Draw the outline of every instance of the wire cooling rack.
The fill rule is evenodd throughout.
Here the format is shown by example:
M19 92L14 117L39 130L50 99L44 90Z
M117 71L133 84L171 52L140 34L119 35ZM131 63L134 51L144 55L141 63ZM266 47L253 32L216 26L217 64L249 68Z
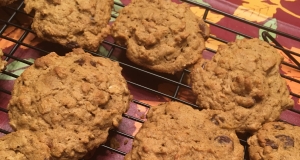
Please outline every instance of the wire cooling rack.
M139 67L133 64L124 57L118 58L114 56L115 52L121 53L125 53L126 48L115 44L109 40L105 40L101 45L108 47L108 52L105 56L114 60L118 61L123 68L123 70L132 73L132 75L126 75L129 86L137 88L144 93L148 93L184 103L196 108L198 107L195 103L186 99L179 95L180 91L185 90L190 91L191 87L184 82L185 77L189 74L189 70L186 69L182 72L176 75L169 75L153 72ZM48 45L32 45L27 39L29 34L34 34L34 32L29 28L33 17L23 12L24 2L22 1L18 1L14 5L0 8L0 40L13 43L12 47L4 52L6 61L18 61L28 65L33 63L21 57L27 56L14 54L22 47L28 48L41 53L46 54L52 51L60 53L65 53L70 50L65 49L58 45L44 42L52 47L44 47ZM216 14L224 16L236 21L261 29L265 30L262 36L266 41L271 40L273 45L284 52L289 57L293 63L287 62L283 62L282 65L285 65L299 71L300 65L294 57L300 57L300 54L286 49L277 42L269 33L274 33L291 40L300 41L300 38L292 35L269 28L246 20L208 6L197 3L194 1L184 0L186 2L204 9L203 19L211 28L215 27L229 33L235 34L247 38L252 38L252 37L238 31L222 25L214 23L206 18L211 14ZM161 91L151 85L154 80L165 85L173 86L173 90ZM127 153L104 144L99 149L112 152L122 156ZM117 135L132 140L134 136L118 130L110 130L111 135ZM0 84L0 94L5 96L10 97L12 87L6 87ZM140 123L144 122L143 118L124 113L122 117ZM228 42L217 35L212 35L208 38L222 43L226 43ZM137 104L146 108L150 108L150 104L133 99L132 103ZM19 76L9 71L3 71L2 74L16 79ZM0 116L7 116L8 111L5 106L0 106ZM300 85L300 81L284 74L281 74L283 78L290 80ZM206 48L205 52L213 55L217 50L210 48ZM0 128L0 134L7 134L11 131L5 128ZM240 139L242 145L247 149L246 137ZM94 55L104 56L101 52L86 51ZM17 28L19 36L15 37L9 36L15 32ZM291 95L295 98L300 98L299 94L291 92ZM300 111L296 109L291 109L290 111L296 114L300 114ZM125 7L121 4L115 2L115 6L120 8ZM140 77L144 77L143 80L135 80L136 74ZM112 18L116 18L116 14L112 14ZM246 151L245 159L248 159L248 155ZM0 101L3 101L3 96L0 96Z

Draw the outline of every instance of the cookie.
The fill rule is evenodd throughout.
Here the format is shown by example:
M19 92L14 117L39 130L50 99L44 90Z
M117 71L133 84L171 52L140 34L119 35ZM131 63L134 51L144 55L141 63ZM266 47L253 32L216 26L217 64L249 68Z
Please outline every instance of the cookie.
M158 72L174 74L175 72L183 70L187 66L193 64L202 57L202 52L205 47L204 43L209 34L209 29L202 19L194 15L187 4L178 4L174 3L169 0L133 0L130 4L122 9L112 26L112 35L117 43L127 45L127 50L126 55L131 61L139 65Z
M53 52L36 60L33 65L26 69L15 82L11 99L8 106L9 111L10 125L16 130L29 129L27 130L44 132L47 136L43 138L50 145L51 155L57 159L78 159L82 157L89 151L105 142L110 128L118 126L124 112L128 109L131 98L125 79L121 76L121 68L118 63L105 58L95 57L85 52L81 49L73 49L73 52L68 53L64 56L59 56Z
M19 130L21 131L13 132L0 138L0 159L3 160L50 160L50 151L47 145L43 143L41 143L36 135L31 132L27 130Z
M293 126L289 124L282 122L271 122L263 125L263 126L260 130L247 140L249 147L249 154L251 160L268 160L272 159L285 160L285 159L290 160L298 160L300 156L299 148L300 144L300 130L299 126Z
M8 63L6 61L2 59L3 55L4 55L1 49L0 50L0 70L2 70L6 67L4 66Z
M226 45L220 46L211 61L202 60L193 67L191 74L192 91L197 95L197 99L196 103L203 108L223 111L219 116L224 118L224 122L220 121L220 126L227 128L235 129L239 132L252 132L258 130L263 123L273 121L278 119L281 112L286 109L293 107L293 100L289 97L289 93L285 80L280 76L279 67L283 59L276 49L271 46L267 43L258 39L243 39Z
M0 6L5 6L10 4L18 0L0 0Z
M56 0L24 0L25 6L24 10L26 13L35 12L32 25L31 26L39 38L52 42L57 43L69 48L76 48L81 47L93 51L97 50L100 44L107 35L109 34L110 30L108 23L110 19L112 6L113 6L113 0L70 0L66 1Z
M216 160L223 159L239 160L243 159L243 148L236 135L234 130L230 130L222 129L211 121L202 111L196 110L184 104L177 102L168 102L160 105L151 107L147 116L147 120L135 137L132 150L125 156L125 160L142 160L165 159L163 160L180 159Z

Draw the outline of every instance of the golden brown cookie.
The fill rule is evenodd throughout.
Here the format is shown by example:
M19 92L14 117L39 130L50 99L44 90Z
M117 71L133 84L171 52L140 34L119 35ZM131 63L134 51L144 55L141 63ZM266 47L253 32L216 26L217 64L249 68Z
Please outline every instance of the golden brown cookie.
M125 79L121 76L121 68L118 63L105 58L95 57L85 52L81 49L73 49L73 52L68 53L64 56L59 56L53 52L36 60L33 65L26 69L15 82L14 88L12 94L12 98L9 103L9 116L11 125L15 130L28 129L34 131L44 132L45 137L43 139L50 145L51 155L57 159L78 159L82 157L89 151L105 142L108 135L108 130L114 126L117 126L122 118L122 114L128 109L131 98Z
M37 36L45 40L57 43L69 48L76 48L80 47L94 51L97 50L100 44L103 40L109 33L109 27L108 23L110 19L112 4L113 6L113 0L70 0L66 1L60 0L24 0L25 5L24 9L26 13L35 12L32 25L32 29L36 32Z
M272 47L267 43L258 39L243 39L226 45L220 46L217 52L211 60L202 60L193 67L191 74L192 90L197 96L197 104L203 108L224 111L216 114L225 120L220 122L220 126L227 128L236 129L238 132L255 131L259 129L263 123L273 121L279 118L281 111L293 107L293 100L289 97L289 93L285 80L279 75L279 66L283 59L276 49Z
M127 57L133 62L141 66L151 69L155 71L174 74L175 72L183 70L187 66L193 64L202 57L202 52L205 47L204 40L209 36L209 29L202 19L193 14L187 4L178 4L174 3L169 0L133 0L130 4L121 10L112 27L112 35L118 43L127 45Z
M0 0L0 6L5 6L10 4L18 0Z
M234 130L221 129L220 127L214 124L206 114L201 111L192 108L184 104L177 102L168 102L160 105L151 107L147 116L147 120L135 137L132 150L125 156L125 160L170 160L177 159L188 160L192 159L203 160L217 160L222 159L239 160L243 159L244 151Z
M254 135L248 139L250 160L299 160L300 156L299 148L300 144L300 126L293 126L289 124L282 122L271 122L263 125L263 127Z
M30 131L28 130L22 130L14 132L13 132L0 138L0 159L3 160L50 160L50 150L46 144L40 142L37 136Z
M8 63L6 61L2 59L3 55L4 55L1 49L0 50L0 71L4 69L6 64Z

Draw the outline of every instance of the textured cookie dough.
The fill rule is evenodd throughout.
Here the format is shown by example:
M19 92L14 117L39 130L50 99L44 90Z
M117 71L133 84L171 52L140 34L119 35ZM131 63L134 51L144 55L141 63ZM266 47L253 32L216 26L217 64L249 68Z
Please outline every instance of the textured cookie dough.
M214 124L206 114L201 111L196 110L188 106L178 102L168 102L160 105L151 107L147 116L147 120L135 137L132 150L125 156L125 160L170 160L177 159L188 160L192 159L203 160L217 160L222 159L239 160L243 159L244 151L236 135L234 130L221 129L220 127Z
M202 52L205 47L204 41L209 36L209 29L202 19L194 15L187 4L178 4L174 3L169 0L133 0L130 4L121 10L112 27L112 35L118 43L127 45L127 57L133 62L141 66L151 69L155 71L173 74L178 71L182 70L187 66L193 64L202 57Z
M24 11L29 14L33 10L35 13L31 27L36 32L37 36L45 40L52 42L58 43L66 47L71 48L76 48L81 47L93 51L97 50L100 44L107 35L109 34L110 30L108 23L110 19L112 6L113 6L113 0L44 0L24 0L25 6Z
M0 0L0 6L5 6L10 4L18 0Z
M279 74L279 66L283 59L276 49L272 47L267 43L258 39L243 39L227 45L220 46L217 52L211 60L202 60L193 67L191 74L192 90L197 96L197 104L203 108L225 111L216 114L225 121L220 121L220 125L226 128L236 129L238 132L255 131L259 129L263 123L273 121L279 118L280 113L284 110L293 107L293 100L289 97L289 93L286 82Z
M254 135L248 139L248 144L250 145L249 150L250 160L269 160L273 159L280 160L299 160L300 154L299 150L300 142L300 126L294 126L281 122L271 122L263 125L263 127Z
M0 50L0 71L4 69L7 62L6 61L2 59L3 55L4 55L1 49Z
M13 132L0 138L0 159L3 160L50 160L50 150L46 144L40 142L37 136L30 131L26 130L22 130L14 132Z
M118 63L105 58L95 57L85 52L81 49L73 49L73 52L68 53L64 56L59 56L53 52L36 60L33 65L26 69L15 82L11 100L8 107L9 111L10 124L15 130L28 129L32 131L44 132L40 137L47 135L43 138L46 144L50 144L51 155L56 159L78 159L82 157L89 151L105 142L108 135L108 130L114 126L118 126L124 112L128 109L131 98L125 79L121 76L121 68Z

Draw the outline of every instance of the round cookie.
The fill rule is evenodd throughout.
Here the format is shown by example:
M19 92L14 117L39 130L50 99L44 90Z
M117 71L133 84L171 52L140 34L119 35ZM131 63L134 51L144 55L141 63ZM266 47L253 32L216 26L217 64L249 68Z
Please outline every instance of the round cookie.
M276 49L272 47L267 43L258 39L243 39L226 45L220 46L217 52L210 61L202 60L193 67L191 74L192 91L197 95L197 99L196 103L203 108L224 111L217 114L225 119L220 121L220 125L226 128L236 129L239 133L247 131L252 132L258 130L263 123L273 121L279 118L280 113L284 110L293 107L293 101L289 96L289 92L285 80L279 75L279 66L283 59Z
M1 49L0 50L0 71L4 69L6 64L8 63L6 61L2 59L3 55L4 55Z
M0 0L0 6L5 6L10 4L18 0Z
M240 143L238 138L233 130L222 129L218 126L214 124L206 114L201 111L192 108L184 104L177 102L168 102L160 105L151 107L147 116L147 120L135 137L132 150L125 156L125 160L146 160L161 159L165 160L178 159L218 160L221 159L242 160L244 154L243 147Z
M174 3L169 0L132 0L132 2L121 10L119 15L116 19L112 26L112 35L118 43L127 45L127 57L133 62L139 65L153 70L159 72L174 74L175 72L183 70L187 66L193 64L202 57L202 52L205 47L204 41L209 36L209 29L202 19L194 15L187 4L178 4Z
M37 159L46 160L50 160L50 150L46 144L40 142L37 136L28 130L22 130L14 132L13 132L0 138L0 159L3 160L39 160Z
M113 0L70 0L66 1L60 0L24 0L25 6L24 11L29 14L30 12L34 11L35 13L31 27L35 32L39 38L52 42L57 43L69 48L77 48L79 47L94 51L97 50L100 44L103 40L110 32L110 28L108 24L111 16L111 11L113 4Z
M42 134L49 135L43 138L50 145L51 155L56 159L78 159L84 156L88 152L106 141L109 129L117 126L122 118L122 113L127 112L131 98L125 79L121 76L121 68L118 63L105 58L95 57L85 52L81 49L73 49L73 52L68 53L64 56L59 56L53 52L36 60L33 65L26 69L16 81L8 107L9 111L10 125L16 130L28 129L32 131L45 132Z
M281 122L271 122L263 125L261 129L251 137L248 139L250 160L268 160L272 159L283 160L299 160L300 154L299 150L300 142L300 126L294 126Z

